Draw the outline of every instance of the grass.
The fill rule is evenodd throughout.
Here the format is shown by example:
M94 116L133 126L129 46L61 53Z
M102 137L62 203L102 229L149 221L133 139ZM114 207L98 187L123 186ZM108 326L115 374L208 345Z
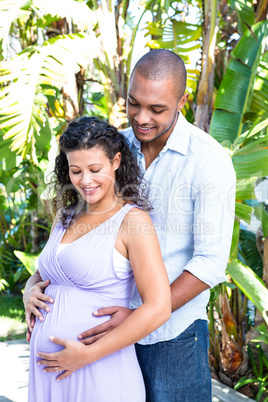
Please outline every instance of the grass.
M7 295L0 295L0 341L4 341L25 338L26 332L26 327L24 311L24 306L22 300L22 295L11 296Z

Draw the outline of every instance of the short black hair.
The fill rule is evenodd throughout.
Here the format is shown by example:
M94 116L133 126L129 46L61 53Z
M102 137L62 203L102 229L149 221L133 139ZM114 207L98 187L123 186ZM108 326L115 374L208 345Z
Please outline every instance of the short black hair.
M143 77L147 79L155 81L159 81L167 79L171 79L174 83L175 95L180 99L184 93L186 88L186 83L187 75L185 65L181 57L169 50L163 49L155 49L145 54L145 55L140 58L134 67L131 76L133 75L135 71Z

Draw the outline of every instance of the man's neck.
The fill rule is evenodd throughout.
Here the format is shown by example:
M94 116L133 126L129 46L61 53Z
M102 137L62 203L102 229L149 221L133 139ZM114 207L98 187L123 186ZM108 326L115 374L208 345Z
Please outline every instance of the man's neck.
M141 151L143 154L145 159L145 163L146 169L150 166L152 162L156 159L159 154L164 147L166 143L168 137L164 140L166 141L158 141L160 138L156 141L148 142L141 143Z
M177 123L179 117L179 113L177 113L176 118L173 123L172 127L165 133L156 139L149 142L141 142L141 151L143 154L145 158L145 162L146 170L151 164L157 157L166 144L166 143L168 139L172 133Z

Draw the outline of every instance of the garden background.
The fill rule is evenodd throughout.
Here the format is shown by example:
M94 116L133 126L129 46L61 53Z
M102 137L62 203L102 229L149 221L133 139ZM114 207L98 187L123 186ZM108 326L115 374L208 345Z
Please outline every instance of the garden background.
M268 43L268 0L195 0L178 2L169 0L53 0L0 0L0 267L0 340L11 339L26 335L21 297L26 280L34 272L38 256L47 239L51 224L52 212L46 199L45 183L57 150L57 139L70 120L83 115L94 115L107 120L119 129L127 126L126 101L129 76L134 62L149 49L166 48L178 53L185 61L188 75L187 90L190 95L183 112L188 120L209 133L228 150L237 175L236 202L236 213L230 257L227 268L228 280L212 290L208 309L210 336L210 364L213 377L259 401L268 401L268 211L267 179L268 173Z

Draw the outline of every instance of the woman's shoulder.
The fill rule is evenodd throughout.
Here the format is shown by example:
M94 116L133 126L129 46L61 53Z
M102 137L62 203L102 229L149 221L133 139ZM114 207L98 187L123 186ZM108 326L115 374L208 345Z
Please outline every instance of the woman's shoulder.
M50 234L51 236L51 234L57 225L60 221L62 216L62 213L63 209L59 209L61 210L58 210L55 217L51 228Z
M127 229L135 228L139 227L141 230L143 224L149 227L152 227L153 225L152 221L148 212L145 211L137 206L134 205L127 213L125 217L123 222L125 227L129 228Z

